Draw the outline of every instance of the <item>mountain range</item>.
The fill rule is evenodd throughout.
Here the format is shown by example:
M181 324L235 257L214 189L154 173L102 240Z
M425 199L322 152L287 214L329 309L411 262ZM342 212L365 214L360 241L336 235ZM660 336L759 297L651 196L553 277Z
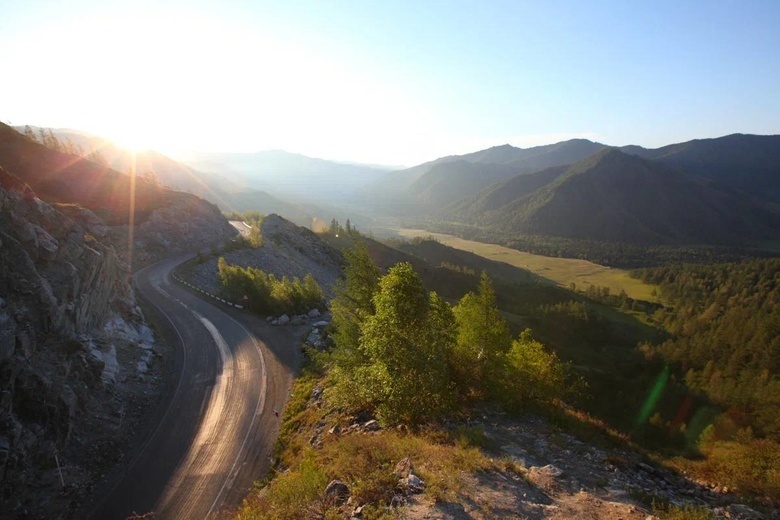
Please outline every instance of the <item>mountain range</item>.
M451 218L507 234L529 234L617 242L648 244L736 244L749 240L768 240L780 227L780 220L777 215L746 194L712 180L683 173L664 164L633 156L613 148L606 148L569 167L550 168L533 174L521 175L493 185L476 196L460 201L444 212Z
M279 197L317 201L339 202L353 199L356 193L385 174L389 169L366 165L338 162L309 157L280 150L269 150L251 153L220 153L198 154L184 162L200 171L240 180L244 185L265 190Z
M442 157L413 167L392 171L374 166L326 161L278 150L250 153L214 153L197 155L182 163L153 151L136 155L136 170L143 175L150 170L161 183L189 191L219 205L222 210L275 212L307 227L318 217L327 222L333 217L348 217L366 230L372 224L368 216L452 222L506 236L524 234L649 244L740 244L771 239L778 235L777 212L780 208L780 137L735 134L713 139L699 139L653 149L632 145L618 148L579 138L548 145L526 148L503 145L463 155ZM133 155L106 141L72 131L57 131L60 136L86 149L99 149L108 164L116 170L128 171Z

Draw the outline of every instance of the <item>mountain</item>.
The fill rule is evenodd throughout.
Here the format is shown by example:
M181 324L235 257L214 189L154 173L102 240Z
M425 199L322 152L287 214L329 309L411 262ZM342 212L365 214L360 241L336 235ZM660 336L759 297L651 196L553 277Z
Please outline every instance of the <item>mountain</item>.
M408 169L388 173L371 186L367 193L369 197L381 202L386 208L393 204L407 210L411 207L423 212L429 212L459 199L473 195L491 184L517 175L530 173L546 168L570 164L587 157L602 149L605 145L582 139L573 139L558 143L524 149L506 145L498 146L464 155L443 157Z
M387 170L372 166L342 163L309 157L280 150L271 150L252 153L218 153L200 154L186 161L188 165L201 171L218 173L242 180L245 185L255 189L260 189L279 196L300 198L315 201L343 201L351 198L360 190L385 174Z
M534 173L519 175L502 182L497 182L486 188L476 195L456 201L443 209L443 213L449 215L456 215L458 220L470 221L480 217L484 213L496 210L518 199L526 196L547 185L567 170L570 166L564 165L545 169Z
M80 155L95 153L111 168L122 173L129 173L134 169L140 177L150 175L166 185L181 191L187 191L216 203L226 194L246 190L246 187L229 179L223 175L202 172L157 152L149 150L133 152L118 145L109 140L73 129L48 129L37 127L31 127L34 135L50 130L65 148L80 151ZM24 127L16 126L17 131L23 132Z
M46 129L38 127L31 127L34 135L38 136L41 130L50 130L62 144L64 148L78 151L81 156L96 152L100 156L95 158L106 163L111 169L128 174L133 168L141 178L148 178L174 189L189 192L218 205L223 212L243 212L256 210L266 214L277 213L301 225L310 226L313 215L322 214L323 218L329 214L307 203L296 203L276 197L267 192L253 188L219 171L218 166L216 172L203 172L155 151L141 151L134 153L108 140L76 130L68 129ZM24 127L14 127L20 132L24 131Z
M777 204L780 200L780 135L763 136L759 135L731 134L727 136L711 139L701 139L670 145L655 149L647 149L636 146L623 147L621 150L636 156L656 161L679 170L717 181L746 193Z
M609 148L565 169L549 169L533 175L519 176L491 187L475 197L449 208L451 218L507 234L529 234L642 244L738 244L748 240L768 239L775 236L780 227L778 217L750 198L732 189L710 180L684 174L666 166Z
M224 241L235 235L235 231L224 218L216 206L194 195L177 191L142 178L133 179L129 176L80 156L57 151L29 139L9 126L0 123L0 166L28 185L38 198L54 206L71 218L89 221L102 235L114 233L118 242L126 246L129 234L136 250L146 258L159 254L167 254L176 250L192 250ZM128 231L128 225L132 225L132 231ZM114 226L113 232L106 226Z
M435 164L423 175L415 180L409 187L407 192L414 201L427 207L439 207L477 192L486 186L511 176L517 172L509 165L488 163L478 164L463 160L457 161Z

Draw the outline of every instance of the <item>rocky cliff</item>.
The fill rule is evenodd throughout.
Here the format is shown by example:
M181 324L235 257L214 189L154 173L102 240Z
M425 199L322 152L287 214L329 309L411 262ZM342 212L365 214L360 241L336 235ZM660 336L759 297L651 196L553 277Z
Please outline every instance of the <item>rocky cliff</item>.
M167 204L152 211L146 220L135 225L133 231L133 244L140 261L147 261L163 257L173 252L192 252L222 245L239 234L222 215L217 206L190 194L177 193L169 199ZM131 229L124 225L121 232L126 233Z
M0 491L0 511L13 517L61 517L88 492L89 475L98 469L94 464L96 440L116 425L117 412L124 416L134 389L122 383L129 378L143 378L152 360L151 334L133 300L128 269L107 241L111 229L89 210L75 206L57 207L40 200L24 182L0 168ZM58 464L64 475L59 478Z

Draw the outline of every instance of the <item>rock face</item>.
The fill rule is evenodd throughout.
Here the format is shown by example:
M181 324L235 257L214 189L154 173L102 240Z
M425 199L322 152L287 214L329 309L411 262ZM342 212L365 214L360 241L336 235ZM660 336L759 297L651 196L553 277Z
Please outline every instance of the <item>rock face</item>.
M341 254L308 229L298 226L273 213L264 219L260 230L264 245L258 248L248 248L224 253L224 257L229 264L260 269L279 278L285 276L303 278L310 272L322 289L327 300L333 296L332 286L342 273L341 265L343 259ZM220 291L218 276L217 258L212 258L196 266L191 274L191 282L206 291L216 294Z
M170 203L151 212L148 219L136 226L134 232L134 242L135 248L154 258L178 251L186 251L207 250L212 247L221 245L237 235L237 232L222 215L217 206L195 196L178 192L172 199Z
M117 407L124 407L123 394L115 389L109 391L106 385L115 385L120 376L119 349L140 351L140 336L131 341L116 337L116 328L103 330L110 319L119 320L122 330L142 330L142 316L133 299L127 269L113 248L104 241L110 230L93 212L69 205L67 215L38 198L26 184L0 168L0 481L4 490L0 499L0 510L22 515L30 505L20 505L25 498L35 504L29 490L46 489L40 480L40 473L51 470L56 452L64 465L68 459L67 450L74 438L82 436L88 422L96 420L92 412L102 413L113 398ZM54 510L44 510L43 517L60 517ZM57 490L47 490L50 495L57 496ZM151 341L150 333L143 337Z

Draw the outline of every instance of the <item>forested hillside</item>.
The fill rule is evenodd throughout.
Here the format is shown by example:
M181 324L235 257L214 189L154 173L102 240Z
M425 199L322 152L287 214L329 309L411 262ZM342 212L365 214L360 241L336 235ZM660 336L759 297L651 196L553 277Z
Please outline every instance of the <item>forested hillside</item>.
M776 216L740 193L702 178L686 175L663 165L623 153L616 149L605 149L573 165L557 176L554 169L534 175L535 183L529 183L521 176L476 197L452 214L453 221L465 217L466 223L511 235L516 233L635 244L738 244L743 241L769 238L780 225ZM531 191L546 179L549 183ZM515 197L508 200L508 193L514 193Z
M673 306L657 311L655 318L665 326L672 337L657 347L647 348L655 355L674 364L685 373L685 382L691 389L701 392L715 404L727 410L730 418L739 426L751 426L757 434L780 440L780 259L764 259L735 264L705 265L674 265L642 270L636 274L644 280L660 286L661 296Z

